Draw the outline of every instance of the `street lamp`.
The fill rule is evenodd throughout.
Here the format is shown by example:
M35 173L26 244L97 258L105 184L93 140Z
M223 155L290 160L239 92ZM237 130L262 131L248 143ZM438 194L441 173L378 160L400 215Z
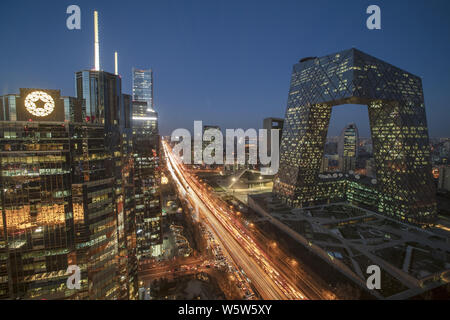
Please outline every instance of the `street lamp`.
M294 259L293 258L290 262L290 263L293 268L294 276L295 276L295 280L298 281L297 279L298 279L297 269L296 267L298 266L298 262Z
M235 279L236 278L232 275L230 275L229 278L229 293L231 297L232 288L231 290L232 286L232 283Z
M274 241L270 242L268 245L268 249L273 248L271 249L275 249L277 247L277 243Z

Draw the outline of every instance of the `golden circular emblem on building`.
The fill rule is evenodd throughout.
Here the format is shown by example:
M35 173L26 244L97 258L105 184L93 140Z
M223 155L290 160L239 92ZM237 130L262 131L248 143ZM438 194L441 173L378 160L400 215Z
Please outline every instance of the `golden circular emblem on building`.
M25 100L25 106L28 112L35 116L40 117L44 117L49 115L53 112L55 105L53 98L45 92L41 91L35 91L29 94L28 94ZM36 103L42 101L41 106L37 106ZM42 105L43 102L43 107Z

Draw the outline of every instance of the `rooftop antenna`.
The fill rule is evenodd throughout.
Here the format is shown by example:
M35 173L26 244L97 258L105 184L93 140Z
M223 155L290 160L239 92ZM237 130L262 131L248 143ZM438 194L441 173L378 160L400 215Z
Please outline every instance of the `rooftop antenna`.
M100 66L99 47L99 37L98 18L98 12L96 11L94 11L94 26L95 40L94 44L95 54L95 71L100 71Z
M115 52L115 75L119 75L118 66L118 54L116 50Z

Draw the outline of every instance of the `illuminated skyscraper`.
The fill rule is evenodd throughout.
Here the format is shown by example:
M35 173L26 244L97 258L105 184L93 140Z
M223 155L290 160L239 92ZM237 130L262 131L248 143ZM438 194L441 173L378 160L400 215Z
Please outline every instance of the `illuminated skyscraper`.
M160 138L158 128L158 114L154 108L153 83L153 73L151 69L145 70L132 68L133 90L133 136L135 175L137 242L137 247L138 259L142 259L155 257L161 254L162 250L162 232L161 223L162 215L160 195Z
M133 131L141 134L158 135L158 114L156 111L148 109L148 103L145 101L133 101L133 114L132 118L133 126Z
M3 244L0 248L0 298L51 299L117 299L119 289L116 263L117 249L117 227L114 209L114 180L111 172L107 171L107 160L112 156L105 146L105 126L71 121L72 115L81 115L83 103L75 98L61 97L59 90L31 89L20 89L20 94L0 97L1 108L4 112L0 123L1 197L0 236ZM81 289L69 290L66 285L67 277L66 270L69 265L77 265L81 270Z
M413 223L426 224L432 222L436 215L435 187L432 182L428 133L421 79L414 75L355 49L351 49L319 58L314 57L302 59L293 69L291 84L282 138L280 157L280 169L274 184L274 193L284 202L295 207L307 206L320 202L346 199L345 174L342 181L325 180L319 175L332 107L343 104L362 104L368 106L377 178L366 190L370 190L371 195L365 204L384 214Z
M114 177L114 211L116 216L119 248L118 256L120 280L124 282L120 285L121 291L118 297L123 299L132 298L137 295L137 267L135 243L135 232L131 232L131 238L125 231L135 230L134 207L134 179L132 150L133 146L132 137L132 103L131 96L123 94L121 89L122 85L120 76L103 71L95 71L88 70L76 72L76 83L77 95L79 99L84 99L86 112L86 122L102 125L105 131L105 145L112 155L107 160L107 167Z
M135 135L133 140L134 148L134 155L135 203L137 239L137 255L138 259L154 258L162 254L162 215L160 193L160 183L161 178L160 169L160 140L158 135L144 136L146 135Z
M153 109L149 109L147 105L148 101L133 101L133 147L135 178L135 196L136 218L137 242L137 253L138 259L143 259L155 257L162 253L162 230L161 226L162 212L160 194L160 138L158 130L158 115Z
M117 238L116 273L119 289L116 295L116 299L135 299L137 295L137 274L136 241L135 207L134 198L134 174L132 130L132 100L130 95L122 94L122 85L121 78L118 74L117 55L115 55L116 74L111 73L100 70L98 27L98 16L96 12L94 16L95 28L95 69L76 72L76 84L77 97L84 100L86 122L101 125L104 129L104 144L109 153L105 164L106 170L112 177L113 188L112 188L114 220L116 225Z
M20 89L20 93L0 96L0 286L0 298L51 299L135 299L137 295L136 233L134 191L134 166L132 134L132 100L130 95L121 94L121 77L99 70L97 13L95 14L96 28L95 52L96 69L76 72L76 83L77 97L62 97L59 90L33 89ZM81 271L80 289L69 289L66 284L68 276L66 268L70 265L78 266Z
M132 73L133 73L132 78L133 84L132 82L133 90L133 101L147 102L147 106L149 110L154 110L153 87L153 72L151 69L147 70L143 70L135 68L133 68Z

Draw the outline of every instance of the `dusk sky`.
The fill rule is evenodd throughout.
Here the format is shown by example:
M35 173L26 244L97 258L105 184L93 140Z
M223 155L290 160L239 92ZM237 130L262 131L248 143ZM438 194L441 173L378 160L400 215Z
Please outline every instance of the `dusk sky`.
M93 32L93 10L99 10L101 69L114 73L114 50L119 51L119 67L123 83L123 92L131 94L131 67L153 68L155 77L155 106L160 115L161 133L166 135L176 128L193 128L193 120L203 120L204 124L218 125L224 128L260 128L264 117L284 117L293 65L305 56L321 56L354 47L423 78L430 137L450 136L449 114L450 88L450 0L414 1L408 0L370 1L361 0L329 1L320 0L310 1L217 0L87 1L41 1L1 0L0 5L0 38L2 42L0 54L0 94L18 93L20 87L61 89L63 95L75 96L74 72L83 69L91 69L94 63ZM348 122L357 122L362 136L369 136L367 108L359 106L334 108L330 133L336 136ZM72 4L80 5L82 15L82 30L71 31L66 28L66 8ZM371 3L381 6L382 30L367 30L366 25L366 9Z

